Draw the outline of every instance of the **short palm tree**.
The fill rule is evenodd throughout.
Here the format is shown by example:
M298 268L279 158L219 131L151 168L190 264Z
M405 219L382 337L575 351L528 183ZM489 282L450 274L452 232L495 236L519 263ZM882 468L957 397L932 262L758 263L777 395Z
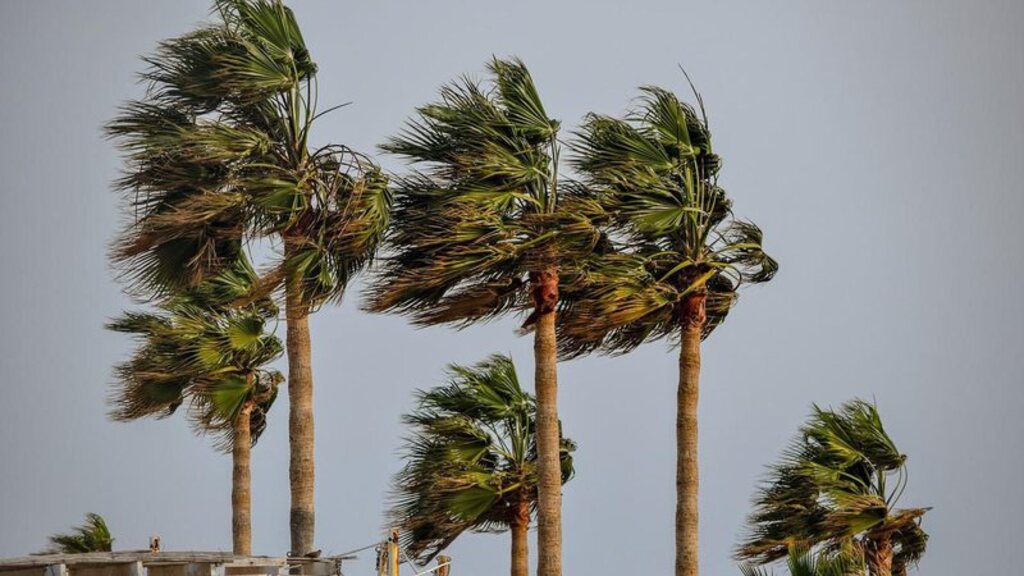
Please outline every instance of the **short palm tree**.
M523 329L534 330L535 376L540 484L538 506L538 573L542 576L561 575L561 482L557 400L555 313L559 292L560 270L570 265L577 251L586 252L598 236L577 208L586 203L558 186L559 122L548 117L529 72L521 61L494 59L489 66L493 86L485 88L466 78L443 88L438 102L418 108L418 118L402 133L381 147L413 162L418 171L398 180L393 192L396 206L389 238L391 251L368 295L368 310L408 314L418 325L451 324L461 327L510 312L530 312Z
M267 411L276 397L281 374L265 367L282 354L281 343L274 335L266 332L266 323L276 317L277 309L268 299L240 308L219 304L246 294L255 278L254 272L241 259L233 269L185 294L171 297L161 304L157 313L129 313L109 324L110 329L135 336L140 343L131 359L116 367L117 385L111 399L111 417L118 421L129 421L147 417L163 418L172 415L182 404L186 404L189 417L197 433L217 435L217 448L233 453L232 493L232 529L234 554L251 555L251 448L265 428Z
M74 554L96 552L110 552L114 541L104 519L100 515L93 513L88 513L84 524L73 528L71 533L63 534L54 534L49 539L51 547L43 553L54 554Z
M701 342L723 319L735 302L738 289L744 284L769 281L778 265L761 250L762 233L755 225L731 219L731 203L716 182L721 160L713 151L706 117L664 89L644 87L638 108L624 119L590 114L578 134L573 162L581 176L581 185L597 198L603 215L604 248L595 251L588 267L566 286L559 332L563 355L570 357L598 350L613 353L627 353L646 341L667 338L680 342L676 429L677 439L676 576L697 575L698 494L697 415Z
M128 172L118 185L127 192L132 221L115 246L113 256L137 293L149 297L192 287L231 265L248 242L266 240L281 249L251 299L277 291L284 295L287 324L292 552L299 556L312 550L314 537L312 368L308 316L324 303L340 300L350 279L370 261L387 224L391 205L385 176L371 160L341 145L309 146L314 120L327 111L317 109L316 67L292 12L279 0L215 0L219 20L183 36L163 42L148 62L149 68L141 77L150 84L145 98L128 104L107 129L127 153Z
M790 546L787 558L787 566L790 576L864 576L864 567L862 559L857 556L843 553L816 552L795 546ZM774 573L764 568L750 565L742 565L741 570L743 576L770 576Z
M391 514L404 535L406 548L414 558L427 563L466 531L487 532L512 531L511 576L529 575L527 530L536 507L538 483L536 432L536 404L533 397L521 388L512 360L509 356L495 355L473 367L449 366L450 383L418 394L417 410L403 419L413 429L404 449L406 465L396 478L395 505ZM561 482L571 478L573 442L562 437L560 456Z
M861 553L871 576L904 575L909 566L917 563L925 551L928 536L919 525L926 508L897 509L896 505L906 486L906 456L900 452L884 429L876 406L860 400L853 400L834 410L815 407L811 418L785 453L781 462L771 468L770 476L755 498L755 510L749 519L750 533L738 550L736 557L760 563L768 563L784 557L792 544L807 547L822 545L829 549L851 548Z

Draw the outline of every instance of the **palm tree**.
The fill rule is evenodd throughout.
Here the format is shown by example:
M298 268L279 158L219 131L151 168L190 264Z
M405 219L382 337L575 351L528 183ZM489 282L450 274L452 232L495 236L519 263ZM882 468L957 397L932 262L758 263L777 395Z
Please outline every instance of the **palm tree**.
M49 539L51 546L44 554L72 554L96 552L110 552L114 541L104 520L100 515L93 513L87 513L85 524L73 527L72 533L64 534L53 534Z
M862 576L864 572L863 560L855 555L840 553L831 553L824 551L816 553L810 550L790 545L787 558L787 566L790 576ZM773 573L764 568L747 564L740 567L743 576L771 576Z
M697 544L698 510L697 410L702 339L720 324L735 302L738 289L744 284L768 281L778 267L761 249L762 233L755 225L731 219L731 203L716 182L721 160L712 150L707 118L664 89L643 87L638 108L624 119L590 114L579 132L573 162L582 177L582 184L598 201L605 218L603 248L594 252L589 265L566 286L559 332L562 354L568 358L596 350L625 354L645 342L663 338L678 339L680 350L676 429L677 439L676 576L695 576L698 572Z
M280 340L265 331L266 323L277 315L277 308L267 299L242 308L226 307L219 303L247 294L256 275L243 259L235 267L189 293L173 297L161 304L157 313L129 313L109 324L109 329L134 335L140 343L131 359L116 367L117 385L111 399L111 417L118 421L130 421L146 417L164 418L171 415L183 404L187 404L188 414L196 433L217 435L217 449L231 452L233 460L232 493L232 520L233 552L238 555L251 555L251 449L266 426L266 414L283 379L279 372L264 367L280 356L282 349Z
M390 236L391 254L369 292L367 309L377 312L391 311L410 315L417 325L452 324L461 327L510 312L531 312L522 327L534 331L539 481L538 517L539 575L561 575L561 474L557 403L555 315L559 292L560 264L565 270L578 250L586 253L597 237L588 220L578 214L577 206L586 204L558 187L559 122L548 117L529 72L521 60L493 60L489 66L493 86L485 88L466 78L442 88L439 102L421 107L405 131L382 146L385 151L397 154L417 165L418 170L398 181L393 192L396 204Z
M390 208L387 180L377 166L366 157L340 145L308 146L315 119L332 109L318 110L316 68L291 10L277 0L215 0L219 21L161 44L142 77L150 84L145 98L128 104L107 128L127 152L128 173L118 183L127 193L132 222L115 245L113 257L136 292L147 297L164 295L170 290L193 287L231 264L247 243L267 240L280 249L251 299L283 291L287 324L292 554L301 555L312 550L314 537L314 489L312 375L308 316L325 303L340 300L350 279L370 261L387 225Z
M495 355L472 367L450 365L448 384L418 394L418 409L403 420L414 429L403 450L408 463L396 477L395 504L391 514L405 536L405 545L411 556L426 564L466 531L487 532L512 531L511 576L527 576L529 572L527 530L536 507L538 482L536 433L536 404L533 397L521 389L511 357ZM561 481L566 483L572 477L572 441L562 437L560 454Z
M749 519L749 535L737 551L737 557L763 564L782 558L792 544L808 547L823 545L828 549L853 548L862 555L872 576L905 575L908 567L917 563L925 551L928 537L919 524L927 508L897 509L896 505L907 484L906 456L900 452L884 429L876 406L860 400L844 403L838 410L825 410L815 406L810 421L801 428L797 437L785 452L780 463L772 467L768 481L760 488L755 500L755 510Z

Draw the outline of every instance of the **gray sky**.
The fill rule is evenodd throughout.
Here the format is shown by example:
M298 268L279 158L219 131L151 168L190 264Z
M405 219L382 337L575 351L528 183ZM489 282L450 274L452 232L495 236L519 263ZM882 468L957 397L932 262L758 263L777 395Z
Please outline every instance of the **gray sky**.
M317 137L371 152L444 82L466 72L480 74L489 55L519 55L530 65L549 112L572 128L586 111L621 114L641 83L685 90L676 64L685 63L707 99L718 150L725 158L723 181L739 215L757 221L782 269L773 283L748 290L728 323L706 343L701 402L702 560L706 574L739 574L729 559L758 477L792 435L812 403L838 403L855 396L877 399L891 433L910 458L910 486L902 503L935 507L924 520L931 539L922 574L1013 573L1024 533L1021 350L1024 337L1024 299L1014 296L1024 278L1022 211L1024 158L1024 3L1009 1L824 2L542 1L294 1L294 6L320 69L321 102L355 104L324 119ZM98 131L120 101L138 94L139 56L206 17L208 1L95 0L88 2L5 0L0 4L0 194L0 377L0 557L40 550L48 534L76 523L90 510L105 515L122 548L142 548L151 534L161 534L168 549L230 549L229 459L192 434L180 418L118 425L104 419L111 366L130 352L128 339L101 329L104 322L130 305L105 264L105 249L121 219L110 185L121 161ZM360 314L354 292L343 306L324 310L312 321L316 394L318 546L336 553L368 543L380 535L383 502L412 388L434 385L448 362L473 362L495 351L511 352L524 375L532 374L530 339L516 337L514 318L453 333L445 329L412 330L402 318ZM656 343L623 358L585 358L560 366L564 429L579 442L577 477L565 490L565 558L568 574L667 573L673 564L675 354ZM280 401L254 454L254 549L263 554L284 554L288 538L286 401ZM508 536L465 537L452 548L459 574L499 574L507 568ZM368 556L348 573L370 574Z

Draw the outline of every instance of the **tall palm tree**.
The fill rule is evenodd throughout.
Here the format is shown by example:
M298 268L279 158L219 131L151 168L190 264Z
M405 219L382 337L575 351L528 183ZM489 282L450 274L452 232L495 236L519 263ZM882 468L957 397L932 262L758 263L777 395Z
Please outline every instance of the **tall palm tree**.
M219 304L246 294L256 274L241 259L233 269L187 293L172 297L161 304L157 313L129 313L109 324L110 329L135 336L140 343L131 359L116 367L117 385L111 399L111 417L118 421L129 421L147 417L165 418L171 415L183 404L187 404L188 414L196 433L216 435L218 449L231 452L233 460L232 491L232 529L234 554L251 555L251 449L266 426L266 414L275 398L283 376L265 366L281 355L281 343L274 335L266 332L266 323L277 315L277 308L267 299L239 309Z
M522 390L511 357L495 355L473 367L449 366L450 383L418 394L418 407L403 419L413 430L403 450L406 460L403 470L396 476L395 503L391 514L404 535L406 548L414 558L427 563L466 531L488 532L512 531L511 576L527 576L529 572L527 531L536 507L538 482L536 432L536 405L534 397ZM566 483L572 477L572 441L562 437L560 454L561 481Z
M588 220L579 215L576 206L586 203L558 187L559 122L548 117L527 67L520 61L495 59L488 65L493 85L485 88L466 78L442 88L439 102L421 107L405 131L382 146L383 150L402 156L416 165L417 171L397 181L390 245L393 252L370 290L367 309L378 312L391 311L410 315L418 325L451 324L461 327L512 311L531 312L522 327L534 332L539 469L538 532L538 573L542 576L561 575L561 474L557 403L555 312L559 295L560 268L570 264L577 250L587 251L597 237Z
M96 552L111 552L114 540L105 521L100 515L93 513L88 513L84 524L73 528L71 533L50 535L50 547L43 554L72 554Z
M862 558L844 553L830 553L826 551L817 552L791 545L788 552L787 561L787 566L790 576L863 576L864 570ZM773 573L764 568L747 564L740 567L743 576L771 576Z
M127 192L132 221L115 246L113 256L136 292L148 297L194 286L237 260L246 243L267 240L280 249L251 299L275 292L283 293L287 324L291 507L291 551L299 556L312 550L314 537L314 466L311 349L308 316L325 303L340 300L350 279L370 261L387 225L390 208L387 179L371 160L339 144L310 148L309 140L316 118L332 109L319 111L315 65L291 10L277 0L215 0L218 21L166 42L147 60L150 68L141 76L150 86L145 98L128 104L108 127L108 133L119 140L127 154L128 172L118 183Z
M875 405L859 400L844 403L838 410L814 408L810 421L804 425L780 462L771 468L770 477L755 497L755 510L749 519L750 533L736 553L739 558L766 564L783 557L793 543L806 547L822 545L830 549L853 548L862 555L872 576L904 575L908 567L917 563L925 551L928 537L919 524L927 508L897 509L896 505L906 486L906 456L900 452L885 430Z
M559 330L563 355L570 357L598 350L613 353L627 353L646 341L667 338L680 342L676 430L677 437L676 576L697 575L698 494L697 419L701 342L724 318L735 302L737 291L743 284L768 281L778 267L761 249L762 232L753 224L731 219L731 203L716 182L721 160L713 151L706 117L668 91L654 87L643 88L638 108L623 119L590 114L579 132L573 162L591 196L597 197L604 216L604 249L595 251L589 266L567 284Z

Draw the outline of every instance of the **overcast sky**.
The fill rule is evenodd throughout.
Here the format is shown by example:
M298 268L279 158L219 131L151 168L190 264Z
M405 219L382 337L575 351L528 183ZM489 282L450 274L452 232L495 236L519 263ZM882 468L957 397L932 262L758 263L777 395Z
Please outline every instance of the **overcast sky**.
M1024 336L1022 189L1024 178L1024 5L1018 1L791 2L382 0L355 2L296 0L292 3L319 68L321 103L354 103L322 120L315 138L371 152L444 82L466 72L480 75L490 55L519 55L529 64L549 113L571 129L587 111L620 114L644 83L686 91L676 64L685 63L703 93L737 215L757 221L782 269L773 282L747 290L727 323L706 342L701 403L701 557L705 574L739 574L730 558L757 480L803 421L812 403L835 404L856 396L876 399L893 438L909 456L910 482L902 504L934 507L923 522L932 539L920 573L935 576L1016 573L1024 534L1022 352ZM118 425L105 418L112 365L130 354L130 341L101 327L132 304L111 276L104 253L122 219L110 183L120 168L119 155L99 132L121 101L139 95L140 56L207 17L208 1L92 0L88 2L0 1L0 387L0 557L42 549L49 534L80 522L86 511L104 514L121 548L144 548L150 535L161 534L166 549L230 549L230 459L190 432L181 418ZM515 336L515 318L463 330L413 329L401 318L361 314L355 289L343 306L322 310L312 322L316 398L317 544L327 553L345 552L380 538L388 479L399 467L400 414L410 407L412 389L434 385L448 362L472 363L495 351L512 353L527 384L532 373L530 339ZM577 476L564 490L564 529L566 574L669 573L673 560L675 352L656 342L622 358L584 358L560 366L564 431L578 442ZM288 547L287 402L283 397L271 413L269 429L254 452L254 550L281 555ZM463 537L452 548L457 574L501 574L507 569L508 535ZM346 569L349 576L372 573L372 553Z

